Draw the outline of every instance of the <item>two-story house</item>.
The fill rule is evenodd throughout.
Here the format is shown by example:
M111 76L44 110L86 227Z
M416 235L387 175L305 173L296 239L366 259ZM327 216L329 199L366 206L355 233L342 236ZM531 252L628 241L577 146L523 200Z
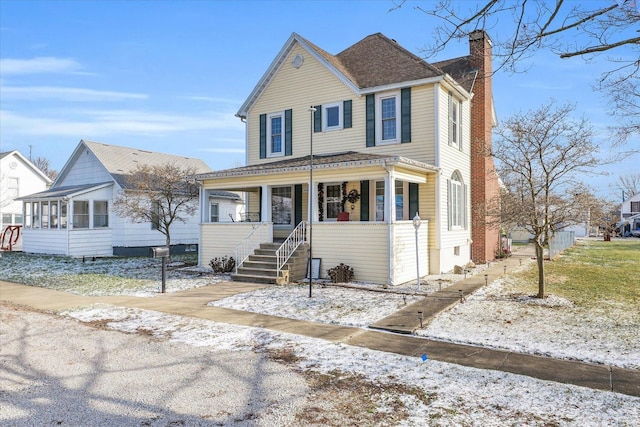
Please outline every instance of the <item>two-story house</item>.
M35 165L18 151L14 150L0 153L0 249L22 250L22 242L20 230L23 223L23 203L18 198L27 194L46 190L53 182Z
M236 115L246 124L246 166L198 175L203 187L202 205L206 205L207 191L224 190L247 193L247 215L253 221L230 224L202 223L200 263L205 266L214 257L237 254L239 266L258 243L284 242L278 252L277 274L282 275L284 259L301 243L311 245L313 258L320 258L322 277L326 277L326 270L343 262L354 269L356 280L393 285L415 280L416 276L452 270L455 265L465 265L472 257L472 190L473 137L481 154L489 144L494 115L489 78L482 67L490 62L491 44L485 33L479 30L470 36L471 55L431 65L380 33L371 35L333 56L295 33L289 38ZM483 154L478 172L484 186L493 170ZM488 257L483 251L482 259L492 259L498 242L497 231ZM488 89L476 103L475 93L480 87ZM416 229L413 220L418 214L422 224Z

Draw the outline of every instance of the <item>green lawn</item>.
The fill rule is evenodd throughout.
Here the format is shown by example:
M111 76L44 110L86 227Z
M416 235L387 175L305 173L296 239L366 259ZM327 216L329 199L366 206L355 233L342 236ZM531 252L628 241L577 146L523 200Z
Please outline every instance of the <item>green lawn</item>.
M546 294L553 294L569 299L579 306L595 306L602 303L610 303L628 305L637 309L640 302L640 239L615 240L608 242L601 240L581 240L573 247L566 250L552 261L545 262ZM534 262L530 268L519 275L531 290L537 290L537 268Z

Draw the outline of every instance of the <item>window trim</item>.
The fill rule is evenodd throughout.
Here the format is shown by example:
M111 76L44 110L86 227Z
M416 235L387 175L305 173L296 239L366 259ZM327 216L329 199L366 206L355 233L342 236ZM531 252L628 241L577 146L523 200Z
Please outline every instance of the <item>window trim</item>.
M92 228L109 228L109 202L106 200L92 200L92 207L93 209L91 213L93 223ZM106 208L106 213L96 213L96 205L104 203ZM100 218L105 218L105 225L96 225L96 219Z
M266 114L266 153L267 157L281 157L285 155L285 136L286 126L285 111L281 111L277 112ZM272 119L280 116L281 122L281 131L280 135L281 139L281 147L280 151L272 151Z
M336 103L322 104L322 112L321 116L322 120L322 131L325 132L343 129L344 125L344 115L343 102L334 102ZM331 108L338 108L338 125L333 126L329 126L328 121L329 116L328 111Z
M449 91L448 116L449 131L448 134L448 141L449 145L462 151L463 147L462 140L462 117L463 101L457 98ZM455 122L453 116L455 113ZM455 125L455 132L454 129L454 123Z
M376 145L383 145L396 144L401 142L401 129L402 131L401 122L401 95L400 91L394 91L392 92L386 92L375 95L375 127ZM383 131L382 104L383 100L389 99L392 98L395 100L395 137L392 139L383 139Z
M467 228L466 214L466 187L459 172L455 171L447 181L448 211L448 216L449 230L462 230Z

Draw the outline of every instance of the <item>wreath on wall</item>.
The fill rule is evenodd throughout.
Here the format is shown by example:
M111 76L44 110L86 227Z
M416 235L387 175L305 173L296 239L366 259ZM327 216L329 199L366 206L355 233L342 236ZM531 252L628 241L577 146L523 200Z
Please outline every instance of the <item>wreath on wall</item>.
M346 199L348 201L352 204L354 204L359 200L361 196L357 189L353 189L347 194Z

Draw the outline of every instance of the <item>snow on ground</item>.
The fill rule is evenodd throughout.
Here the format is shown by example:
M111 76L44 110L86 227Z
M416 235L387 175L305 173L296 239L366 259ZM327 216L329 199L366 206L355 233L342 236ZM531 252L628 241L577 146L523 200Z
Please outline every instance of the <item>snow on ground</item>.
M507 373L471 368L440 362L382 352L262 329L231 325L197 319L191 319L144 310L103 306L74 310L65 314L85 322L98 320L107 321L110 328L127 332L151 333L157 338L185 343L195 346L209 346L212 351L263 349L284 349L294 352L300 359L296 363L300 369L308 369L324 373L335 371L361 375L378 384L404 384L422 388L431 398L429 405L409 397L405 401L410 417L401 424L406 426L431 425L474 425L493 426L509 424L528 426L555 425L600 426L604 425L633 426L640 424L640 399L620 394L549 382Z
M264 348L290 350L300 357L299 368L327 372L335 369L364 376L373 382L399 382L419 386L435 397L429 406L417 401L406 401L412 415L405 425L423 425L426 418L430 425L500 425L516 423L520 425L640 425L640 399L618 394L543 381L501 372L482 370L376 351L260 329L167 315L156 312L103 306L76 310L66 314L83 321L110 320L109 327L127 332L150 333L159 338L218 349L243 351ZM640 325L637 310L610 306L588 311L578 309L569 301L552 296L542 301L514 291L515 287L508 277L503 280L497 280L433 320L419 335L440 339L633 368L640 368L640 358L637 332ZM365 283L354 283L346 286L313 285L313 298L308 298L308 285L275 286L217 301L213 305L299 319L362 327L417 299L415 283L389 289ZM88 295L156 295L159 284L159 262L149 259L98 260L84 263L55 257L11 256L1 258L0 278ZM207 269L176 269L169 271L168 292L200 286L215 286L227 277L214 275ZM440 287L434 275L422 280L421 294L428 295ZM463 275L444 275L443 288Z
M495 281L466 298L466 302L455 306L450 310L439 315L423 330L418 331L418 335L443 340L535 354L565 359L572 359L636 369L640 369L640 313L628 307L602 303L598 308L578 308L570 301L551 295L543 300L516 292L512 293L515 284L512 278L507 277Z

